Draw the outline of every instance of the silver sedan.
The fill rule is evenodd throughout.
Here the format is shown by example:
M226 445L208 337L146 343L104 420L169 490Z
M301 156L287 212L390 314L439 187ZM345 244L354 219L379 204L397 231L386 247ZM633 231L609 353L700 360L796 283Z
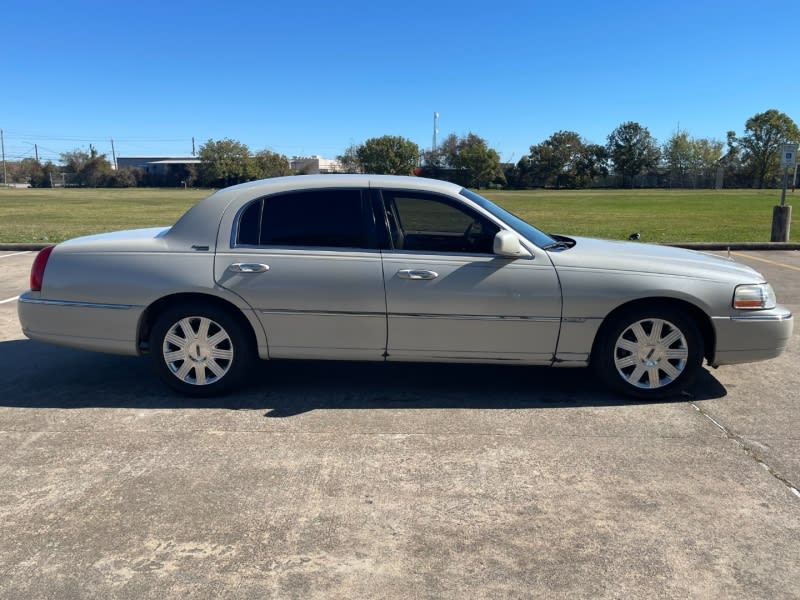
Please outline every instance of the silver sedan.
M773 290L759 273L730 259L668 247L546 234L473 192L453 184L420 178L361 175L279 177L220 190L191 208L171 227L110 233L74 239L40 251L31 270L31 290L19 297L19 315L24 333L32 339L103 352L150 356L161 379L178 392L203 396L223 393L244 382L258 358L462 362L591 367L615 390L645 399L661 398L684 390L703 366L760 361L780 355L792 333L792 314L777 304Z

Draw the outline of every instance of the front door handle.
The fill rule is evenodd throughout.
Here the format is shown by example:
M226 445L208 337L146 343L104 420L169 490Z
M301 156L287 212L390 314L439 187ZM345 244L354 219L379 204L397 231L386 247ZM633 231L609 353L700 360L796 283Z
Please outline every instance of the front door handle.
M438 277L438 273L428 270L405 269L397 271L398 276L403 279L416 280L431 280Z
M228 270L237 273L260 273L265 272L269 270L269 266L265 264L257 263L232 263L228 268Z

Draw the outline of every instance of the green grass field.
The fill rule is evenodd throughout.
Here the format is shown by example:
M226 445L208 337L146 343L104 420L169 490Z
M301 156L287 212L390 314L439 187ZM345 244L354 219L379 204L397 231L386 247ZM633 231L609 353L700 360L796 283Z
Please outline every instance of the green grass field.
M209 190L191 190L158 188L96 189L61 188L55 189L0 189L0 242L57 242L78 236L107 231L164 225L170 225L191 206L209 194Z
M631 232L639 231L643 242L730 242L769 241L773 206L780 202L780 190L572 190L483 191L483 195L547 232L625 240ZM210 190L156 189L0 189L0 242L58 242L72 237L106 231L172 224L186 209L209 194ZM793 204L796 195L787 192L787 204Z
M780 190L602 190L553 191L549 190L488 192L484 195L545 231L610 239L625 239L634 231L640 232L642 242L766 242L770 240L773 206L780 203ZM792 204L794 196L787 192L786 204Z

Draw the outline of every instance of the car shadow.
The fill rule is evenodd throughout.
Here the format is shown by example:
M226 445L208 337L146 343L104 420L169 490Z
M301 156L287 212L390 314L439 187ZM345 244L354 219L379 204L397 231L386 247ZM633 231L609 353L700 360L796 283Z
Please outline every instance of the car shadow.
M242 390L220 398L199 399L183 397L170 391L158 378L146 358L100 354L23 340L0 342L0 381L4 382L0 406L27 408L135 408L139 409L188 408L265 409L268 418L287 417L318 409L454 408L465 409L533 409L636 404L637 400L607 391L588 369L529 367L501 365L316 361L264 361L253 374L253 381ZM708 371L703 370L688 392L663 402L686 402L724 397L727 391Z

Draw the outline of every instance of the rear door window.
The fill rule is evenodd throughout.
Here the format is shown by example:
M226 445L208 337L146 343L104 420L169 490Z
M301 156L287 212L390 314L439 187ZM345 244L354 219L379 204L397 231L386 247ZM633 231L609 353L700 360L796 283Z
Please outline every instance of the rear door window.
M248 205L241 213L237 227L236 244L242 246L374 248L374 226L369 223L367 216L372 214L360 190L337 189L292 192L264 197Z

